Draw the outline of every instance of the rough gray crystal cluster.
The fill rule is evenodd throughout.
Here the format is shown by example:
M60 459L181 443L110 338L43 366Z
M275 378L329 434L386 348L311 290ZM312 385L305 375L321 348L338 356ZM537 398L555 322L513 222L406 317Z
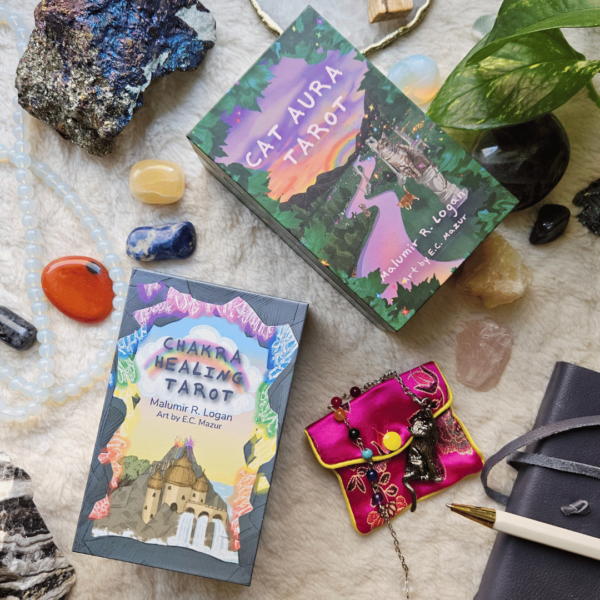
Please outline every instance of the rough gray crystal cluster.
M92 154L103 155L111 152L113 141L143 103L143 92L154 79L177 70L185 71L197 69L216 40L216 24L213 16L201 3L194 0L42 0L35 10L35 25L26 50L18 66L16 84L20 105L32 115L51 125L65 138L79 145Z
M14 466L6 453L0 451L0 598L16 599L57 600L65 597L75 582L75 571L55 545L51 534L33 502L30 476L25 471Z

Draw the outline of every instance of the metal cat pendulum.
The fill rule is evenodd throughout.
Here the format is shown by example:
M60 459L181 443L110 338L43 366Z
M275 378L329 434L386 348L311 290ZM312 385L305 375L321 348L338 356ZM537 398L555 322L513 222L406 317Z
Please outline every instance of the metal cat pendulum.
M439 482L443 480L438 468L436 458L436 446L438 439L438 431L436 422L432 412L430 400L417 397L405 384L400 377L396 377L404 391L408 396L422 407L419 411L411 417L409 431L413 438L408 452L403 479L403 483L412 496L411 512L415 512L417 505L416 493L410 482L410 480Z

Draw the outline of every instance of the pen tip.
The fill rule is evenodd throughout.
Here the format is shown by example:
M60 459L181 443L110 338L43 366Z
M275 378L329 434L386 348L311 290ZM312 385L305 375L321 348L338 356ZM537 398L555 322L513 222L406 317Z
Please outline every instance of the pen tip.
M447 504L451 511L469 519L492 528L496 519L496 512L492 509L460 504Z

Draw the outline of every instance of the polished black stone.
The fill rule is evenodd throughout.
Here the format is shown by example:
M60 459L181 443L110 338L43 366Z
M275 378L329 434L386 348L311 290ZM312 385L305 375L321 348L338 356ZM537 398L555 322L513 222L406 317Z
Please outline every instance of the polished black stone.
M573 200L573 204L583 209L581 213L577 216L578 220L591 231L595 234L600 236L600 178L590 184L588 187L578 193Z
M519 211L534 205L545 198L561 179L568 165L570 156L570 145L567 135L559 120L553 115L549 114L526 123L482 132L476 140L473 150L473 157L518 199L520 203L512 210Z
M6 307L0 306L0 340L18 351L25 351L32 347L36 339L37 329L30 323Z
M531 231L529 239L530 243L534 245L542 245L553 241L562 235L566 229L571 215L570 211L566 206L551 204L546 204L540 210L538 216Z
M355 440L356 440L360 437L360 433L358 429L354 428L350 428L352 429L349 429L349 435L350 439Z

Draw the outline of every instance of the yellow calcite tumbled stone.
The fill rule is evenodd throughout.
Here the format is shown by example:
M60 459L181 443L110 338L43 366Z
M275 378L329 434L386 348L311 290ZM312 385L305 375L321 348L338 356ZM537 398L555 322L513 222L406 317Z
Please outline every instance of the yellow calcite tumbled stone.
M494 232L485 239L464 264L462 273L456 283L457 289L469 295L480 297L485 308L493 308L500 305L510 303L522 297L532 279L530 272L524 264L517 250L512 247L501 235Z
M133 166L130 172L130 190L132 195L143 202L151 204L170 204L178 201L182 198L185 188L185 175L180 166L172 162L152 159L140 161Z

